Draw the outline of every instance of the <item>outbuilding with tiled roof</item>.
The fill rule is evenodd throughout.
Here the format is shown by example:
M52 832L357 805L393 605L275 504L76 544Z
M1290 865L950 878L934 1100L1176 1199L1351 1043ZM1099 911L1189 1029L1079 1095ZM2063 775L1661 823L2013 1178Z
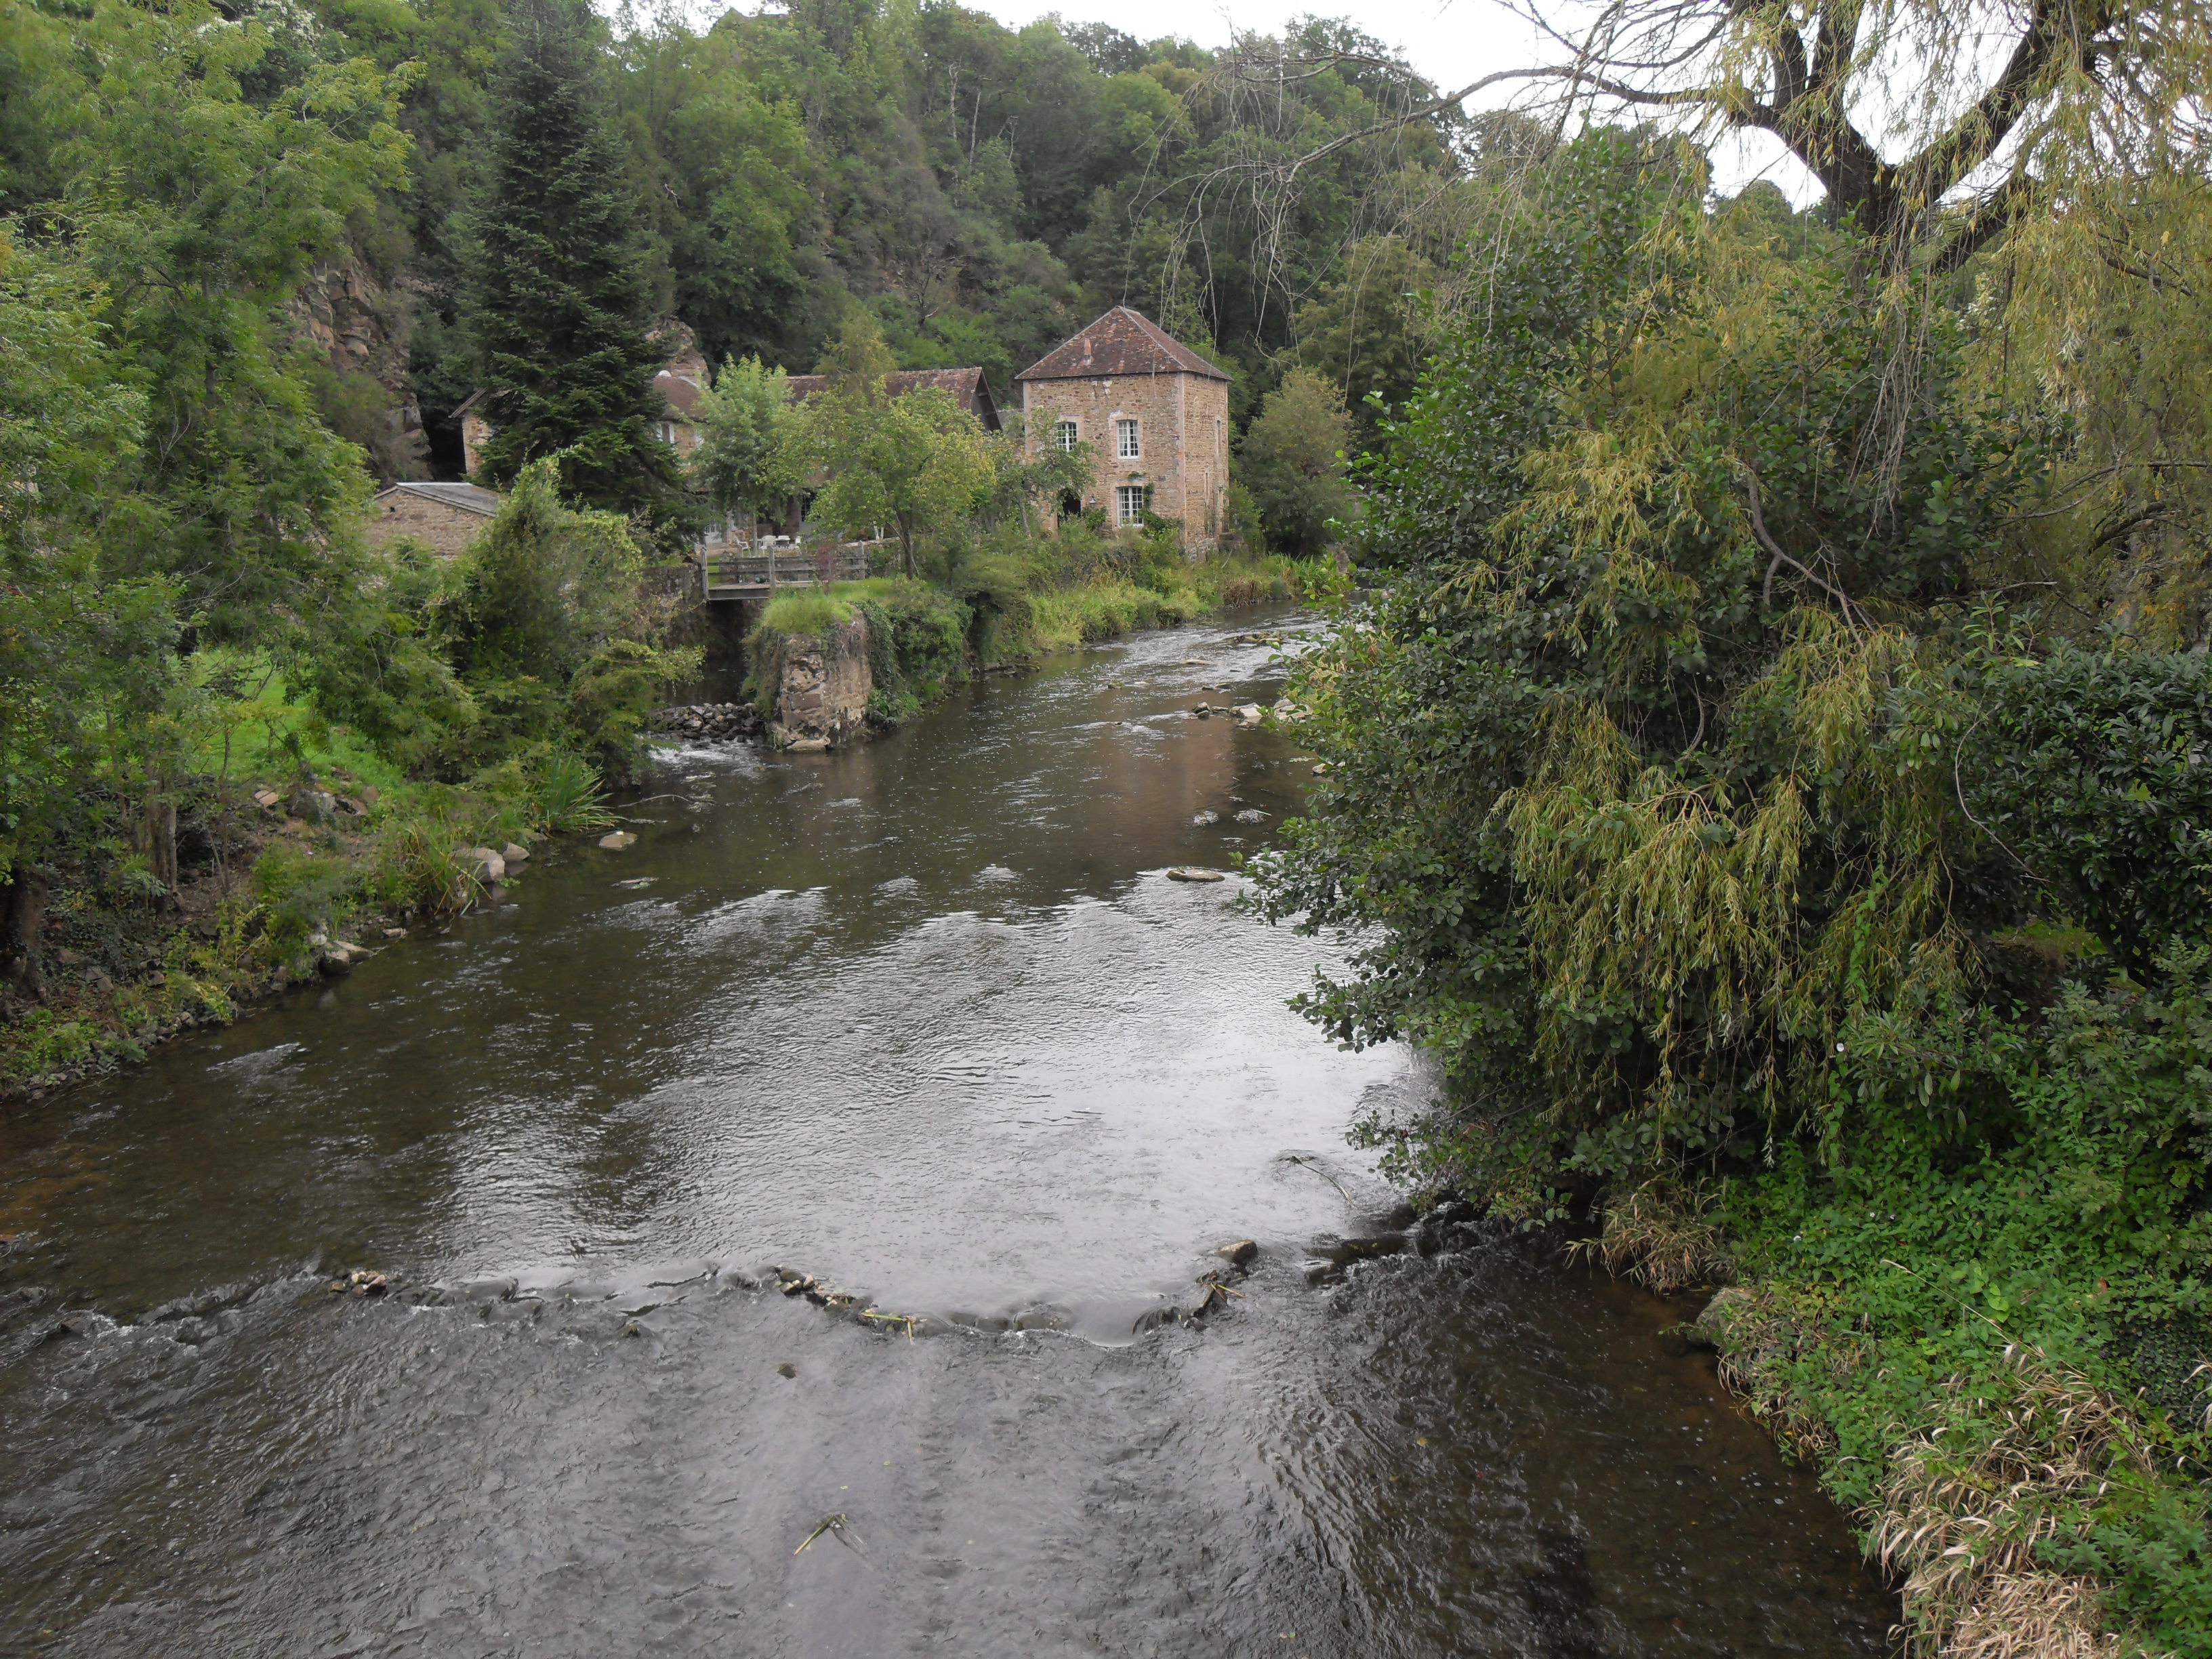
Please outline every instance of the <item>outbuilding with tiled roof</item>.
M925 387L943 391L990 432L1002 429L1002 419L981 367L892 371L884 377L884 391L888 397L896 398ZM801 402L827 388L830 377L819 374L787 376L787 395L795 402Z
M387 487L371 500L371 516L364 529L366 538L376 544L406 538L420 542L444 557L459 555L496 514L504 498L497 493L465 482L401 482Z

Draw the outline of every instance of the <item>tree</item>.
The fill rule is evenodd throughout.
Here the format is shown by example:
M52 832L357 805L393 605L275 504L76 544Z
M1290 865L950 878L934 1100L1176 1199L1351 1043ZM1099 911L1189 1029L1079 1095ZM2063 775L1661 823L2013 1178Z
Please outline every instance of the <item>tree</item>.
M1328 539L1330 523L1350 518L1354 499L1345 477L1344 452L1351 441L1352 422L1336 388L1310 368L1294 368L1267 398L1243 439L1238 458L1242 481L1257 505L1271 543L1281 550L1304 557L1319 552Z
M1018 515L1025 534L1032 530L1029 512L1031 502L1087 495L1095 477L1095 453L1092 445L1080 441L1066 449L1055 441L1040 441L1034 454L1030 453L1026 417L1018 410L1004 416L1004 429L987 439L995 473L983 512L992 521Z
M2185 112L2203 86L2210 14L2193 0L2166 7L2132 7L2114 0L2030 0L2016 7L1976 0L1912 0L1892 8L1868 8L1856 0L1818 0L1808 5L1729 0L1632 0L1577 31L1559 18L1550 32L1575 48L1576 62L1553 73L1589 99L1612 100L1637 110L1678 110L1718 126L1758 130L1778 137L1824 186L1832 212L1850 221L1893 260L1924 244L1936 269L1954 269L1992 240L2058 175L2182 158L2197 140ZM1906 84L1899 70L1926 79Z
M698 650L659 650L653 617L640 588L645 557L623 517L604 510L579 509L563 503L558 495L558 459L550 457L526 465L497 515L469 550L460 592L447 612L447 629L459 672L494 737L511 744L550 740L574 746L621 774L634 770L638 760L636 736L648 707L671 685L697 674Z
M1390 409L1402 404L1413 390L1430 336L1429 298L1440 276L1436 266L1398 236L1366 238L1346 251L1343 275L1328 284L1296 313L1297 361L1336 386L1364 428L1372 428L1371 395Z
M1439 119L1492 86L1529 82L1543 87L1555 131L1578 113L1668 117L1698 132L1752 129L1777 137L1824 187L1832 216L1852 223L1893 270L1920 252L1936 270L1955 270L2061 181L2188 167L2200 140L2195 107L2212 47L2212 15L2202 0L2141 8L2114 0L1913 0L1886 8L1844 0L1532 0L1525 13L1559 50L1560 62L1496 71L1278 161L1273 174L1284 184L1347 146L1398 127ZM1374 64L1360 52L1330 49L1306 52L1302 70Z
M486 479L507 483L531 460L558 454L564 492L593 506L632 512L665 502L677 483L677 458L653 429L659 410L652 380L663 355L649 332L646 258L634 196L626 185L623 147L604 106L599 26L583 0L522 0L512 19L512 43L499 69L491 154L473 224L476 246L465 311L483 367L485 415L496 431L483 453Z
M45 35L55 46L23 90L58 193L24 221L33 235L60 226L111 296L103 320L116 346L116 374L144 392L145 443L128 482L135 510L115 519L106 550L111 569L174 577L204 637L272 642L331 603L353 517L368 492L358 453L321 420L286 308L319 262L343 247L347 219L403 177L407 143L394 124L398 82L363 61L302 58L264 24L234 25L198 1L162 10L107 3L66 18L25 8L9 16L27 58Z
M800 482L793 461L793 441L796 422L783 370L765 368L757 356L726 363L711 388L702 391L692 412L700 439L689 465L692 480L725 518L741 512L773 514L787 501Z
M36 997L43 992L37 950L46 885L38 860L82 808L79 795L89 774L142 769L163 723L157 719L173 681L176 586L160 576L118 580L101 571L105 520L123 505L112 481L137 460L145 414L143 397L115 386L117 369L99 326L106 297L77 263L20 250L0 227L0 983Z
M921 387L896 398L888 394L885 381L892 363L872 317L855 312L820 365L830 384L809 401L799 426L795 451L805 466L826 476L827 483L814 502L815 514L853 534L889 522L898 532L903 569L918 574L917 541L973 515L993 487L995 473L992 453L980 423L947 394L935 387Z

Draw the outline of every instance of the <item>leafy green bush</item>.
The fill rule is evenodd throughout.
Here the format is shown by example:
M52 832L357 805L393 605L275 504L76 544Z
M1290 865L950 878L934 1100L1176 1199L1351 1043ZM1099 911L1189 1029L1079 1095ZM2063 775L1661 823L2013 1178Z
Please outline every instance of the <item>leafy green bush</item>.
M2140 976L2159 943L2179 929L2200 927L2212 903L2212 658L2200 653L2087 652L2062 645L2039 661L2011 663L1995 672L1983 698L1989 736L1978 759L1977 809L1990 833L2027 865L2066 913L2077 917Z
M902 581L868 584L871 591L854 600L854 607L866 622L871 672L881 717L894 722L939 699L950 687L965 678L971 611L969 604L924 582Z

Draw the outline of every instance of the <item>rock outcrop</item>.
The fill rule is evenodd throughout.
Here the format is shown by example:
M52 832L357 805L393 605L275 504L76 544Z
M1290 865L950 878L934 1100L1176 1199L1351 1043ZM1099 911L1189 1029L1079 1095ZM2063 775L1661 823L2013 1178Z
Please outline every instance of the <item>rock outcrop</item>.
M335 380L333 405L324 411L343 434L368 450L372 468L383 481L425 479L429 477L423 421L411 380L411 295L383 282L360 256L349 248L336 260L316 270L288 307L292 319L328 363Z
M770 741L781 749L818 744L830 748L860 736L866 731L868 703L873 687L868 660L866 623L857 615L846 623L830 624L821 636L792 635L783 640L774 674L775 694L768 732Z

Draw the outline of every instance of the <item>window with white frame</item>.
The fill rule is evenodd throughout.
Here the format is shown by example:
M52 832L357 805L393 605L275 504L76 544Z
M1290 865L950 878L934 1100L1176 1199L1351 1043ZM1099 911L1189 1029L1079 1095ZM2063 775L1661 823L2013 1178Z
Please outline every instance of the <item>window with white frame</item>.
M1148 485L1131 484L1116 487L1116 524L1124 526L1141 523L1145 516L1150 491Z
M1133 459L1140 458L1138 420L1131 417L1119 417L1115 422L1117 459Z
M1078 422L1071 419L1057 421L1052 430L1052 442L1064 453L1072 453L1078 441Z

